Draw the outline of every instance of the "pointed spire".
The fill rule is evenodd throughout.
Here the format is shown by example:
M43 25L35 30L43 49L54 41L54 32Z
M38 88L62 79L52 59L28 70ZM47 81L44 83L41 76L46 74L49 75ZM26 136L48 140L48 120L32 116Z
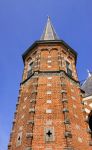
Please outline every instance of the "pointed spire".
M92 74L87 68L88 76L89 78L90 76L91 78Z
M59 40L59 39L54 29L49 16L48 15L47 23L44 31L42 35L40 40Z

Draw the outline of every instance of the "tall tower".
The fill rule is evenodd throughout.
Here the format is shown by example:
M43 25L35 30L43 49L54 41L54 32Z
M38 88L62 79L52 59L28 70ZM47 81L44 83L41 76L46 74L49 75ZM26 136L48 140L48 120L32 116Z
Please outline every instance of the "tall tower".
M85 120L85 116L84 107L82 104L82 98L83 92L80 87L77 75L76 69L77 53L66 43L62 40L59 39L52 25L49 16L47 22L47 23L43 33L40 40L35 42L32 46L27 49L23 55L24 68L23 77L20 87L18 101L16 105L16 111L14 117L13 125L11 133L10 140L8 147L8 150L91 150L92 147L89 144L89 139L90 141L89 135L86 130L87 126Z

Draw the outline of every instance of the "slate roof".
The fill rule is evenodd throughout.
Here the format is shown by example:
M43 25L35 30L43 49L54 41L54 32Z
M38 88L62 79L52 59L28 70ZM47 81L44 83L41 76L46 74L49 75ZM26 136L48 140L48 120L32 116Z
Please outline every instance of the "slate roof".
M45 27L44 31L40 39L41 40L59 40L58 36L57 35L51 22L50 17L48 17L47 23Z
M77 57L77 52L73 49L64 41L59 39L57 35L51 22L50 17L48 17L46 26L45 27L44 31L39 41L35 41L23 54L22 56L23 60L24 61L29 52L38 45L41 44L54 44L52 43L57 44L63 44L67 49L69 51L74 54L75 58L75 63L76 65Z
M92 72L91 74L90 72L88 77L84 82L81 87L83 91L84 89L85 92L85 97L90 96L92 95Z

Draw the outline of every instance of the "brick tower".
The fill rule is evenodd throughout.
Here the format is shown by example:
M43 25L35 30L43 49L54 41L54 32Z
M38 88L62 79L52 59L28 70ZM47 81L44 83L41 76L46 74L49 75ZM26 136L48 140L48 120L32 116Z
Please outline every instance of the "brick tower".
M77 53L66 43L62 40L59 39L52 25L49 16L47 22L44 32L40 40L35 42L32 46L27 49L23 55L24 67L23 77L20 86L18 101L16 105L16 111L14 115L13 125L10 137L10 141L8 146L8 150L91 150L92 148L89 143L91 139L87 131L87 124L85 120L85 114L84 107L82 101L83 91L81 90L77 75L76 69Z

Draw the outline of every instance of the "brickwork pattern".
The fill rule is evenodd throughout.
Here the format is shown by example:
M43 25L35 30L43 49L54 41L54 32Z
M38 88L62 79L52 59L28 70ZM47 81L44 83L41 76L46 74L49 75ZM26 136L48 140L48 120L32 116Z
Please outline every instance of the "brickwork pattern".
M31 51L26 58L25 63L22 83L20 87L18 102L16 106L16 113L15 111L13 126L10 138L10 142L7 150L64 150L91 150L91 147L89 145L89 136L86 130L85 114L83 111L84 107L81 103L82 100L80 87L78 81L75 63L75 58L72 53L70 53L63 45L40 45ZM66 75L66 60L71 64L71 69L73 73L72 79ZM30 61L34 63L33 68L32 76L28 79L27 78L28 69L28 65ZM47 132L46 134L47 129L53 135L51 141L49 137L46 141ZM19 133L22 133L22 136L18 137ZM20 143L16 143L19 139Z

